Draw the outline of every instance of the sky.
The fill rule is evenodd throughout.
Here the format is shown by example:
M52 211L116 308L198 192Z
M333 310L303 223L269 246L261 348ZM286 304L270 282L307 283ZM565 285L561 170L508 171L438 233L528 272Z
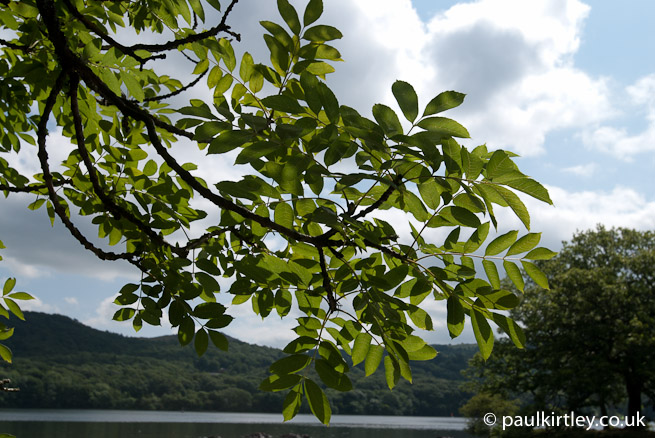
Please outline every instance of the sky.
M397 78L414 84L422 106L442 90L454 90L468 94L463 105L445 114L466 126L473 137L462 143L472 147L486 143L490 149L507 149L520 154L519 168L548 187L555 206L526 200L532 219L531 232L542 232L542 244L556 250L576 232L600 225L655 230L655 4L649 0L612 1L608 0L482 0L469 2L422 0L327 0L321 23L335 25L345 36L335 43L345 61L336 65L337 70L327 81L341 102L371 117L370 109L375 102L395 106L390 86ZM135 336L130 325L111 321L116 293L124 283L138 278L132 268L118 262L102 262L80 247L58 223L52 228L44 210L27 211L27 196L0 199L0 238L8 248L1 251L0 278L18 277L17 289L32 293L37 299L24 305L25 309L64 314L96 328ZM246 342L280 347L293 338L294 319L271 316L263 321L246 305L228 310L236 319L224 332ZM280 21L272 0L241 0L231 17L231 26L244 36L237 50L250 52L256 60L268 58L258 20ZM436 303L428 305L437 330L422 334L430 343L449 343L443 305ZM207 160L199 153L191 157L206 164L200 171L232 179L236 174L230 162ZM143 328L139 336L156 336L172 333L169 326ZM505 227L520 229L522 224L508 212L499 216ZM475 342L469 328L453 342ZM27 158L17 164L30 171L36 163ZM402 217L393 218L401 231L408 229ZM295 3L301 11L305 1Z

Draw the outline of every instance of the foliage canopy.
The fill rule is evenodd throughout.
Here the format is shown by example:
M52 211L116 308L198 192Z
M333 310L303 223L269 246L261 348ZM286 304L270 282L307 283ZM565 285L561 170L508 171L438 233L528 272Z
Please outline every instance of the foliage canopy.
M418 95L410 84L398 80L391 88L401 113L381 103L372 107L373 120L340 103L325 81L342 55L330 43L342 37L340 30L317 22L323 12L323 0L310 0L301 13L286 0L276 1L283 22L261 21L271 60L259 64L248 52L237 58L232 44L241 37L228 24L237 0L222 5L216 0L175 0L140 2L80 0L2 1L0 20L12 37L0 40L1 152L12 157L37 151L42 173L30 176L20 174L10 160L0 159L0 188L7 195L26 192L35 196L30 209L45 208L52 221L60 220L80 244L103 260L126 260L142 272L142 281L121 288L115 320L131 320L136 330L147 324L159 325L165 311L182 344L192 343L201 356L211 344L227 350L227 339L219 332L233 320L218 299L220 275L233 281L227 291L235 305L250 302L254 312L264 318L275 312L282 318L298 307L297 338L285 348L286 357L272 364L262 390L289 391L282 410L286 420L295 416L304 397L319 420L328 424L331 412L322 386L347 392L352 386L343 352L370 375L383 363L389 389L402 377L411 381L410 360L432 359L437 352L414 333L416 329L433 330L433 321L422 305L426 298L447 301L449 334L459 336L469 315L482 355L489 357L493 344L492 320L520 347L525 343L520 327L501 312L518 304L517 295L501 288L498 262L520 290L525 285L517 262L539 285L548 286L545 277L531 261L552 257L552 251L538 247L541 234L510 231L487 242L491 226L497 227L495 208L509 207L529 231L530 216L517 191L551 204L546 188L519 171L511 153L479 146L469 151L454 139L470 137L464 126L440 114L463 103L464 95L454 91L441 92L420 111ZM239 181L200 179L195 163L182 162L185 147L234 158L246 174ZM70 140L68 158L55 165L48 160L52 141L47 130L55 128ZM384 210L404 212L412 230L410 236L399 236ZM75 223L88 217L111 248L97 243ZM165 73L166 62L174 61L194 77L185 83ZM127 31L149 35L158 42L129 44L120 42ZM184 99L185 93L202 83L211 91L208 100ZM481 259L487 280L476 275L475 257ZM321 382L308 378L308 367L315 368ZM437 231L447 236L442 242L430 241Z

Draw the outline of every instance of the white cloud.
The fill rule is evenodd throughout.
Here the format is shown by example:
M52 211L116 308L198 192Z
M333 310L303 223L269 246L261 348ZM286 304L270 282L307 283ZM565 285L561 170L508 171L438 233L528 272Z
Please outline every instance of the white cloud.
M640 113L644 113L647 124L646 128L642 131L634 134L622 127L603 125L583 132L582 139L585 145L592 149L596 149L611 155L619 160L632 161L636 155L655 151L655 73L641 78L632 85L626 87L623 96L627 96L631 105L630 114L632 118L638 117Z
M618 186L610 191L603 192L581 191L571 191L558 187L548 187L555 208L533 200L526 201L526 205L531 213L533 230L543 232L545 246L555 249L559 248L561 241L569 241L576 231L583 231L595 228L597 224L603 224L608 227L620 227L633 228L639 230L651 230L655 228L655 201L650 201L642 194L631 188Z
M586 178L590 178L591 176L595 174L598 169L597 163L589 163L580 165L564 168L562 170L563 172L575 175Z
M64 297L64 301L69 305L77 307L79 304L79 302L77 298L75 297Z
M32 311L48 313L61 313L60 308L44 302L39 297L34 297L34 299L20 302L19 305L22 311Z

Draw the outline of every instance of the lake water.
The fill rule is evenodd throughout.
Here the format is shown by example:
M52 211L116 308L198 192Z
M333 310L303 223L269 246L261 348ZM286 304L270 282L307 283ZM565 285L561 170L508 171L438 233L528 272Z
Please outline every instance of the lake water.
M137 411L75 410L0 410L0 433L10 433L19 438L146 438L239 438L263 432L276 438L289 434L305 435L314 438L437 438L441 437L466 438L472 437L464 431L466 420L462 418L436 417L363 416L333 415L329 428L322 425L312 416L300 414L290 422L283 423L281 414Z

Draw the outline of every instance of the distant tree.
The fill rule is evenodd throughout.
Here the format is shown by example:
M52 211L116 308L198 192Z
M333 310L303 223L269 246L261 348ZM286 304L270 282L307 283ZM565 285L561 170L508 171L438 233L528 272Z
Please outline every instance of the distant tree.
M606 415L610 407L619 406L627 399L627 415L636 417L637 411L644 412L642 404L644 395L655 401L655 234L651 231L638 231L621 228L608 230L599 225L595 230L577 233L556 257L540 266L549 277L551 289L547 292L535 286L527 287L521 304L511 311L513 318L524 326L527 344L523 352L512 348L507 341L500 342L487 364L478 359L466 373L477 380L477 388L509 395L530 394L537 408L558 407L568 410L578 410L585 407L597 407Z
M388 105L373 106L373 121L339 102L324 80L342 56L329 42L343 37L339 29L316 22L324 11L322 0L309 0L301 17L287 0L276 1L284 23L261 21L271 62L258 64L248 52L237 59L232 43L241 37L228 23L237 0L222 7L217 0L156 0L145 2L78 0L1 1L0 108L0 151L12 159L0 159L0 191L33 194L32 211L44 206L52 222L58 219L81 245L101 259L126 261L143 273L141 281L121 288L115 320L131 320L137 331L145 324L159 325L165 311L182 344L192 343L201 356L210 343L227 350L227 340L219 331L233 320L216 298L219 275L231 279L232 304L251 303L254 312L264 318L275 312L284 318L295 304L304 314L295 330L299 336L284 349L288 356L273 364L261 388L272 391L290 390L282 408L286 420L296 415L304 395L316 417L327 424L331 411L323 390L305 371L312 364L322 384L345 392L352 388L342 350L370 374L383 362L389 388L393 388L401 377L411 380L409 361L430 359L437 353L414 333L415 328L431 330L434 323L421 304L426 297L448 301L448 326L452 336L460 335L468 314L484 357L489 356L494 342L490 319L522 346L521 328L496 309L511 309L518 301L514 294L500 288L496 258L518 286L523 284L517 261L539 284L546 285L545 277L530 261L551 257L553 252L537 247L540 234L511 231L491 241L481 253L491 226L497 227L495 207L510 207L529 231L530 215L515 190L551 204L546 188L519 171L511 153L481 146L469 151L453 139L470 137L463 125L437 114L462 104L465 95L450 90L438 95L419 113L418 96L410 84L398 80L391 88L405 122ZM247 174L238 181L204 180L196 175L197 164L181 161L188 148L198 148L210 155L235 154L235 164ZM52 138L47 133L56 127L68 141L68 156L62 163L51 163ZM42 172L23 176L12 163L35 148ZM404 211L412 228L411 237L401 236L386 218L385 210ZM99 244L78 225L84 216L97 226L98 235L115 250ZM166 74L164 59L194 77L185 83ZM208 89L207 100L184 100L185 93L202 82ZM472 257L483 257L488 281L477 278ZM445 241L429 241L426 233L438 227L448 231ZM147 33L158 41L136 43L131 35Z

